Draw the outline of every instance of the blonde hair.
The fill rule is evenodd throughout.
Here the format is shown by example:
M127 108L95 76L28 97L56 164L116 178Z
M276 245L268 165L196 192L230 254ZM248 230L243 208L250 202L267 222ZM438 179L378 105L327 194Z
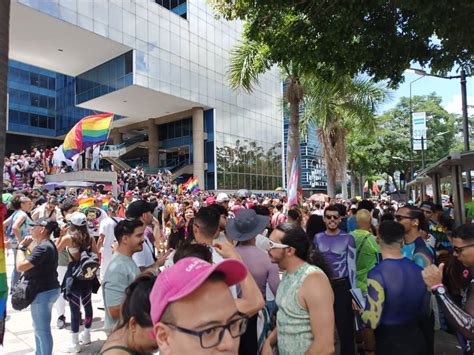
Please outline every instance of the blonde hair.
M356 222L358 225L363 224L370 224L372 219L372 217L369 211L365 209L360 209L356 214Z

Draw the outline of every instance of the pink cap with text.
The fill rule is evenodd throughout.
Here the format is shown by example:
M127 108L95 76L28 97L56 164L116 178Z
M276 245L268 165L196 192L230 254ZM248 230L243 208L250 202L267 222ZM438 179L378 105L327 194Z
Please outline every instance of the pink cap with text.
M229 287L239 283L247 276L247 268L242 262L232 259L228 259L216 264L211 264L201 259L194 257L188 257L180 260L172 266L164 270L158 275L149 297L151 306L150 313L153 323L154 324L158 323L167 306L171 303L187 296L200 287L209 277L214 272L222 272L225 276L224 280Z

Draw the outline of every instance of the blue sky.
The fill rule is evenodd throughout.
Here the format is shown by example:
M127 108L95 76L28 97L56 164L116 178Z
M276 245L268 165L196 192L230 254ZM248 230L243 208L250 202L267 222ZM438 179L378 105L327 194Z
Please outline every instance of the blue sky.
M412 84L412 96L428 95L433 92L442 97L442 105L448 112L461 114L461 92L460 79L450 79L452 80L426 76ZM405 72L405 81L399 85L398 89L390 92L391 99L378 107L378 112L382 113L396 106L400 98L404 96L409 98L409 83L421 77L415 73ZM467 101L468 105L474 105L474 80L472 77L467 79ZM468 115L474 115L474 108L468 108ZM453 71L448 75L458 75L460 74ZM429 68L425 71L429 72Z

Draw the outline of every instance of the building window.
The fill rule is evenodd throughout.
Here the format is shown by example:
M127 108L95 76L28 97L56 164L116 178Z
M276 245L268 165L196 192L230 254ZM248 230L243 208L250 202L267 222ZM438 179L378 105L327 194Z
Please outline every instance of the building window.
M187 18L187 7L186 0L155 0L156 3L161 6L171 11L185 19Z

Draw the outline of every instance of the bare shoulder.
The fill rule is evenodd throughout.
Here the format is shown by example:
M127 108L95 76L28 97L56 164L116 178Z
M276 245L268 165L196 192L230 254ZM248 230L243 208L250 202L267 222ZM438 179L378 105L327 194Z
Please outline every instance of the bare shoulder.
M311 273L307 276L303 283L302 287L305 288L310 288L310 289L314 287L330 286L329 280L325 273L323 271L319 270Z

